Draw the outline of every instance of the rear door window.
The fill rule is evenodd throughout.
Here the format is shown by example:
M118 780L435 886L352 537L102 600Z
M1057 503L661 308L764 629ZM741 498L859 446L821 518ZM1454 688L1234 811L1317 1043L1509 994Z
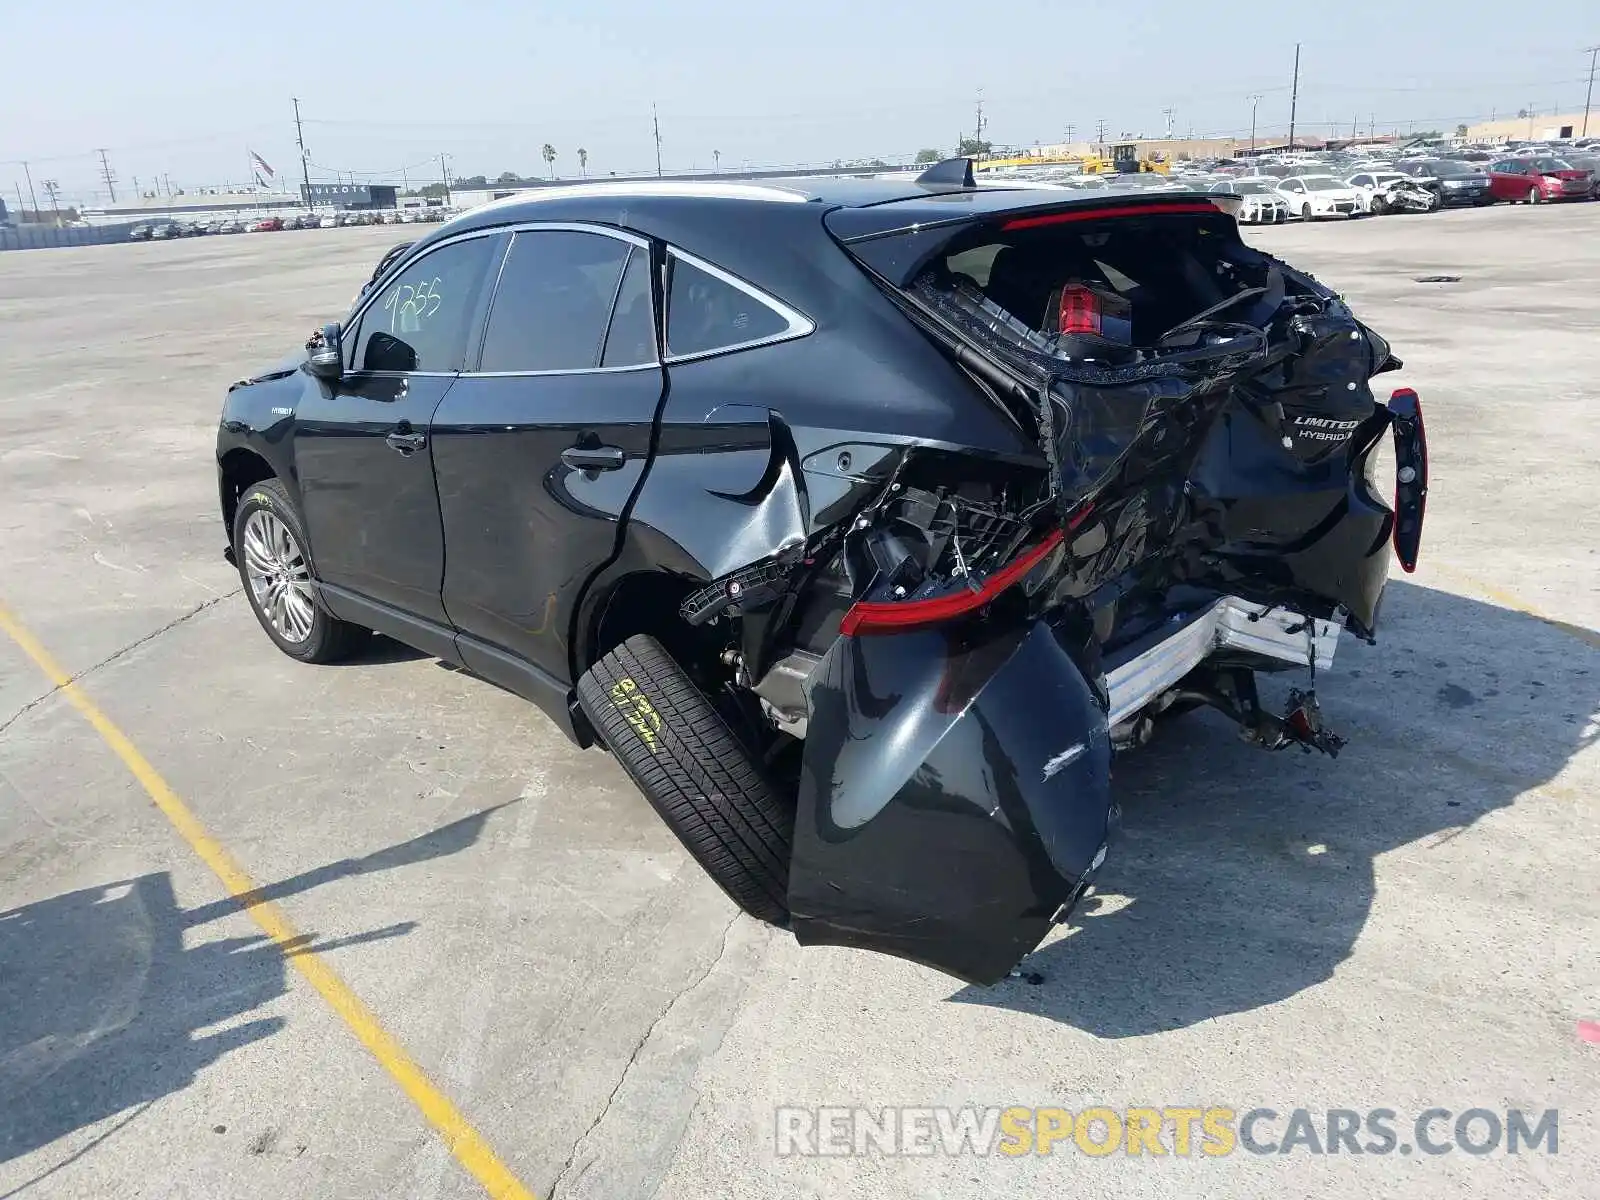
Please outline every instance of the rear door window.
M462 368L468 330L479 304L482 288L496 240L488 235L445 245L406 265L362 314L351 366L356 370L388 372L452 372Z
M809 331L809 323L751 287L703 267L677 254L670 255L667 319L667 342L669 354L678 358L733 349Z
M610 316L633 244L607 235L567 230L519 231L515 236L501 272L486 328L478 371L496 373L523 373L593 369L599 365Z

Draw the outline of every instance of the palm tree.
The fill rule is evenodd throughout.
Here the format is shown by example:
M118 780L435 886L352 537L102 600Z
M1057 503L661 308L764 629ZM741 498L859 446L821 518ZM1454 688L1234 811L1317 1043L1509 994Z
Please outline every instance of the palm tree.
M577 155L580 165L580 171L585 177L587 173L586 169L587 167L588 153L586 149L580 147L577 151Z
M554 179L554 162L558 154L552 144L546 143L542 149L542 156L548 167L551 178Z
M720 150L713 149L714 170L720 170Z

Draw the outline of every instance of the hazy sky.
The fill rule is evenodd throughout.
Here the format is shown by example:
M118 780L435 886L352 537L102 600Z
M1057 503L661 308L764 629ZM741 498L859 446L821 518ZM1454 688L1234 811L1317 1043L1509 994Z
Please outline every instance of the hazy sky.
M300 96L314 179L339 171L436 179L436 154L448 151L453 173L542 172L541 145L556 146L558 175L578 174L577 147L587 147L591 175L654 168L650 103L658 104L666 169L711 168L714 149L726 167L912 154L923 146L949 147L973 126L980 87L992 140L1020 144L1090 136L1101 118L1110 132L1164 133L1169 105L1178 134L1248 133L1253 92L1262 129L1286 128L1294 42L1303 42L1299 127L1319 135L1354 122L1437 128L1533 105L1539 111L1582 109L1589 60L1582 48L1600 41L1600 7L1592 0L1530 0L1510 7L1432 0L1271 5L1271 19L1245 19L1240 5L1146 0L1081 5L1041 0L810 0L802 4L736 0L566 0L346 0L246 3L188 0L9 2L0 29L0 185L12 203L27 158L36 182L54 176L68 197L87 197L98 186L95 147L106 147L124 189L166 173L178 187L243 180L248 145L286 177L299 176L290 96Z

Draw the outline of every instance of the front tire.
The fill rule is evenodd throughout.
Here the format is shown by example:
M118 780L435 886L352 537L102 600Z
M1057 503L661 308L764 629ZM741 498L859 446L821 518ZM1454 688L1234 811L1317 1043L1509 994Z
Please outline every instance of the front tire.
M305 663L339 662L364 645L372 632L335 618L319 604L312 581L303 522L286 488L275 477L249 486L240 497L234 523L233 547L245 594L263 630L285 655Z
M1303 204L1301 216L1304 221L1309 222L1314 219L1312 207L1309 203Z
M1541 190L1537 187L1531 187L1527 193L1526 202L1531 205L1536 205L1542 203L1543 197Z
M663 821L706 872L744 912L760 920L780 926L788 924L787 891L795 812L793 805L779 796L713 705L654 638L637 634L601 658L578 682L578 699L584 714Z

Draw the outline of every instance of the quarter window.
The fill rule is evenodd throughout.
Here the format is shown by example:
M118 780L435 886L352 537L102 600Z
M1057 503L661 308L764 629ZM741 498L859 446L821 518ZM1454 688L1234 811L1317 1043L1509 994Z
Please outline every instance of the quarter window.
M678 357L726 349L783 335L792 328L788 318L747 291L674 256L669 290L667 344L670 354Z
M617 297L601 361L603 367L622 367L652 364L657 361L655 325L652 312L650 254L643 247L634 247L628 260Z
M402 372L418 371L447 372L461 369L466 340L495 242L491 237L479 237L444 246L408 265L363 312L352 363L356 370Z
M485 333L480 368L483 372L531 372L593 369L599 364L608 323L632 246L624 240L600 234L559 230L517 232L502 270Z

